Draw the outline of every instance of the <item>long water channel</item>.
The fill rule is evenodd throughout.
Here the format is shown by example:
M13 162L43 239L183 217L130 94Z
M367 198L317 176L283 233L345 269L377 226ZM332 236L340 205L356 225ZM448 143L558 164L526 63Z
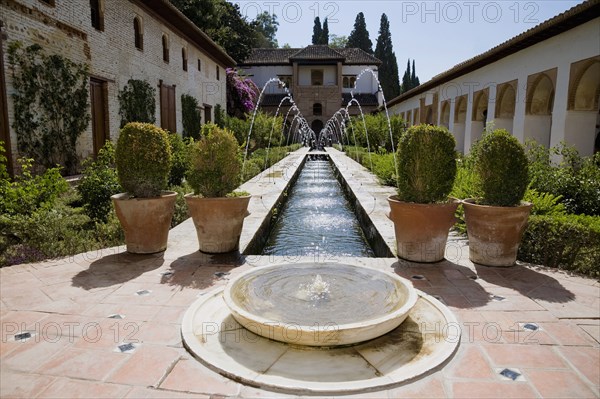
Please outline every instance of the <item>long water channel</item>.
M335 177L333 167L328 160L320 159L313 160L309 157L303 167L296 182L288 192L287 200L263 250L263 255L270 255L292 257L305 256L326 257L341 256L374 257L374 253L364 236L363 232L350 204L345 195L341 185Z

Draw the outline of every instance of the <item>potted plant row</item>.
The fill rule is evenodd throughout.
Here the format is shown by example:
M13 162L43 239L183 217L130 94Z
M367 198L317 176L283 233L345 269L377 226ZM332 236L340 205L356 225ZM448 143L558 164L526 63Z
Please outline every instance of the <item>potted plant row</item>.
M204 124L201 130L201 139L193 143L190 150L190 163L186 178L194 192L185 196L189 212L196 228L200 251L207 253L223 253L238 250L244 219L249 215L248 206L251 196L246 192L234 192L241 180L241 173L242 163L240 149L233 133L214 124Z
M116 214L124 231L127 251L132 253L145 254L160 252L166 249L169 229L173 215L176 198L176 193L172 191L165 191L172 160L172 156L167 133L153 124L132 122L124 126L120 132L115 153L115 161L118 176L121 186L126 192L111 196L115 208Z
M474 165L478 190L482 197L463 200L469 245L469 254L471 262L489 266L511 266L515 264L518 248L525 229L532 204L522 201L528 185L528 162L523 145L513 136L505 130L497 130L483 134L483 138L473 147Z
M443 260L449 230L455 222L455 213L460 201L449 197L456 175L456 166L455 139L447 129L439 126L419 125L410 128L400 137L397 155L398 174L397 179L397 195L388 198L391 211L388 216L394 222L398 256L409 261L425 263L437 262Z

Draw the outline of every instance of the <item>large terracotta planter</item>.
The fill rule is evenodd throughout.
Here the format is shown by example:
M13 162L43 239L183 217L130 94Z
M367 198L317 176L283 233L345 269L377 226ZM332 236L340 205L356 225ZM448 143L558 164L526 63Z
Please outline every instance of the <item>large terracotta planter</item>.
M392 196L388 198L391 211L388 216L394 223L398 257L414 262L427 263L438 262L444 259L444 256L449 230L455 223L455 212L460 202L456 200L447 203L437 204L425 204L409 203L398 200L397 196Z
M230 198L202 198L189 194L185 196L189 213L193 220L197 233L200 251L207 253L224 253L234 251L239 249L239 242L243 225L244 219L250 214L247 209L251 196L236 197Z
M500 266L505 267L514 265L516 261L518 248L524 232L532 205L531 203L522 202L520 206L510 207L503 207L479 205L472 199L463 200L469 245L469 256L471 261L478 264L489 266Z
M168 235L174 211L174 207L177 196L176 192L168 191L164 191L160 197L150 198L130 198L129 194L122 193L111 196L115 209L118 218L124 231L127 251L131 253L142 254L149 254L164 251L167 247Z

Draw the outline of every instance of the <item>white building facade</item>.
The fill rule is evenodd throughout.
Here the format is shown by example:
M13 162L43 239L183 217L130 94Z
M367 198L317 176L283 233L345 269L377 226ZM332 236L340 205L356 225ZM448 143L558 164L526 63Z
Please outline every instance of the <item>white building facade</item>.
M495 127L506 129L523 142L531 138L548 147L554 146L563 141L576 147L581 155L588 156L594 153L600 126L600 1L594 0L583 3L480 55L464 62L390 101L388 105L391 113L399 114L411 125L424 123L447 126L456 138L458 151L468 153L470 148L481 136L487 123L493 122Z
M8 62L7 49L11 42L19 41L26 45L39 44L45 53L62 55L74 62L88 64L90 75L90 123L77 142L78 153L82 158L97 152L107 139L117 140L120 124L118 93L130 79L145 80L156 89L156 124L172 132L182 133L181 94L187 94L196 98L201 107L202 123L214 119L214 107L218 104L226 110L226 68L234 66L235 61L166 0L0 0L0 56L0 139L7 144L11 166L19 155L17 145L18 139L13 128L14 114L12 75Z

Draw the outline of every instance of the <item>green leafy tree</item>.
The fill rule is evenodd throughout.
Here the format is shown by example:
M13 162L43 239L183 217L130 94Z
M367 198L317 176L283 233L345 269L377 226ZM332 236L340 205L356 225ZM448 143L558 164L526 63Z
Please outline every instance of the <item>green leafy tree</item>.
M239 5L228 2L224 0L170 0L172 4L176 7L197 26L207 34L229 54L233 58L240 63L245 60L251 52L253 47L257 47L257 43L260 37L254 26L241 14Z
M393 48L389 21L385 13L381 15L380 27L375 52L375 57L382 61L382 65L379 68L379 77L385 97L388 101L400 94L400 87L397 60Z
M130 79L118 95L119 105L119 114L121 117L121 127L124 127L127 123L132 122L154 123L156 109L155 96L156 90L146 81L142 80Z
M320 19L317 15L314 20L312 43L313 45L317 45L320 44L321 39L323 31L322 28L321 21L320 23Z
M276 34L278 29L279 23L275 14L269 14L266 10L265 12L258 14L252 23L252 25L258 34L256 47L267 48L278 48L278 43L276 38Z
M350 48L359 48L368 53L373 55L372 41L370 40L369 33L367 29L364 15L361 11L356 17L353 30L348 38L348 41L345 47Z
M330 37L329 46L333 48L345 48L347 47L348 37L343 35L339 35L331 34Z
M88 66L75 63L59 55L48 55L36 44L26 47L20 42L11 42L8 48L8 58L12 73L14 91L12 97L14 104L14 116L13 127L17 134L17 143L19 151L46 169L59 165L63 166L66 173L71 174L78 172L79 160L76 149L77 140L87 127L90 119L88 100L89 87Z
M328 21L326 17L323 23L321 37L319 44L324 45L328 45L329 43L329 36Z
M183 137L191 137L198 140L201 126L201 114L199 108L199 104L197 100L193 96L186 94L181 94L182 113L183 133Z
M404 74L402 79L401 92L403 93L408 91L420 85L419 79L416 75L415 66L415 62L413 59L412 66L412 71L411 68L410 58L407 63L407 68Z

